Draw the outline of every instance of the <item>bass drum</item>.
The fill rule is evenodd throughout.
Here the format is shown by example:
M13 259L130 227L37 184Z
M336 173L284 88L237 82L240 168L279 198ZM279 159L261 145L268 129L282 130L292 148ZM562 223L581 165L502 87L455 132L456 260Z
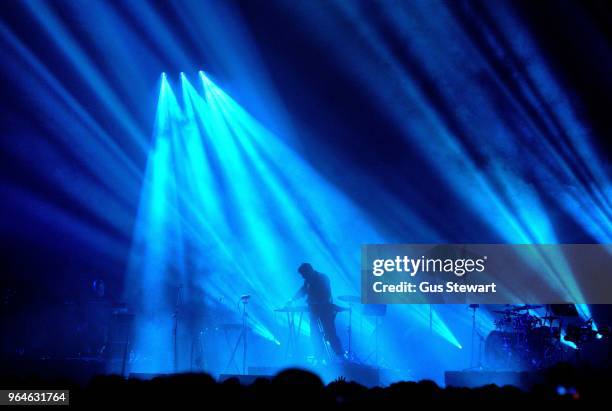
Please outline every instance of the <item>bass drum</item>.
M485 342L485 365L489 368L503 370L512 370L517 371L539 369L549 366L561 360L562 354L562 349L559 343L555 338L556 334L555 330L547 327L541 327L526 333L518 333L498 331L494 331L489 334Z

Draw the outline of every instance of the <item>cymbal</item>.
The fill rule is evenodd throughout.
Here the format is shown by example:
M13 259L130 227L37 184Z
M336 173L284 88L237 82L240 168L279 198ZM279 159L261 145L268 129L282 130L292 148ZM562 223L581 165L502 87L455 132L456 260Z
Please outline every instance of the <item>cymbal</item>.
M507 310L494 310L491 312L498 314L502 314L506 316L519 317L525 316L529 316L531 315L527 313L523 313L519 311L510 309L505 309Z
M341 296L337 296L338 300L350 303L359 303L361 302L361 298L359 296L349 295L343 295Z
M494 313L508 315L515 315L517 314L513 311L509 310L493 310L492 312Z

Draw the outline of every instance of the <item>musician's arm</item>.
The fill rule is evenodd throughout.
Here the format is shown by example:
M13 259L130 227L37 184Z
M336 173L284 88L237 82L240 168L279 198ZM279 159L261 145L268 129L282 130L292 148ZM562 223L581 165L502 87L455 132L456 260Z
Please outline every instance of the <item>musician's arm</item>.
M306 285L304 284L296 293L291 300L291 302L302 298L306 296Z

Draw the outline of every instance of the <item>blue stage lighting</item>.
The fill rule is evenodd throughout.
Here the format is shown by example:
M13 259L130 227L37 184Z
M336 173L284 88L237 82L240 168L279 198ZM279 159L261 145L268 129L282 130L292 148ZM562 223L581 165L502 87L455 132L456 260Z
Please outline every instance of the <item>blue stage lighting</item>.
M154 350L142 346L152 342L170 349L171 338L160 342L159 335L172 335L172 294L164 296L166 284L196 284L216 299L233 304L243 292L254 296L249 307L249 325L257 335L280 347L285 331L272 332L286 326L284 320L273 315L273 309L282 306L300 285L295 270L300 262L314 255L313 265L330 275L336 294L356 294L359 281L359 244L383 240L367 222L367 218L280 140L252 117L203 73L199 72L204 94L199 94L186 77L181 73L182 107L178 102L166 75L162 75L153 146L142 191L140 210L135 232L132 260L141 264L132 264L127 289L143 287L152 295L158 295L155 305L143 304L143 317L137 326L140 330L136 345L151 358L146 368L170 369L169 356L152 358ZM398 307L399 323L416 321L422 327L430 326L435 333L459 349L461 345L436 311L418 307ZM374 328L369 321L362 325L363 334L355 332L354 339L367 338ZM201 255L206 255L209 274L193 272L193 267L202 265ZM189 267L173 265L169 253L178 253ZM310 334L304 320L300 332ZM163 324L153 321L157 316L165 317ZM339 328L347 321L340 318Z

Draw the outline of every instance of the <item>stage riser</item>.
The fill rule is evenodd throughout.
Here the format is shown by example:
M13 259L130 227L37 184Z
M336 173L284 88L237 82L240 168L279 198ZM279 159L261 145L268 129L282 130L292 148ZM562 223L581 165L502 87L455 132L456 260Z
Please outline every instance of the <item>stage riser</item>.
M446 387L459 387L472 388L492 384L499 386L512 385L526 390L532 388L534 385L545 382L545 377L542 373L538 372L490 371L450 371L445 373L445 383Z

